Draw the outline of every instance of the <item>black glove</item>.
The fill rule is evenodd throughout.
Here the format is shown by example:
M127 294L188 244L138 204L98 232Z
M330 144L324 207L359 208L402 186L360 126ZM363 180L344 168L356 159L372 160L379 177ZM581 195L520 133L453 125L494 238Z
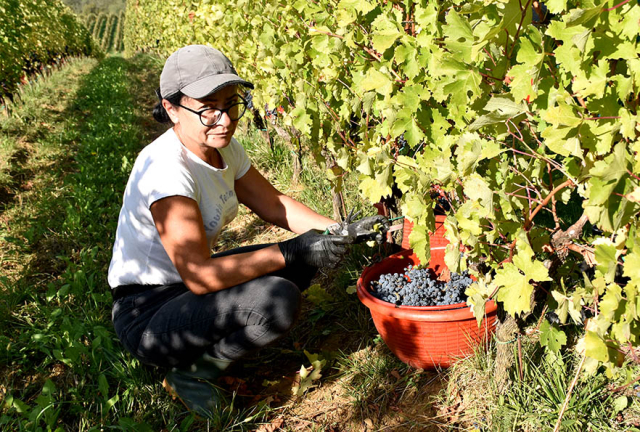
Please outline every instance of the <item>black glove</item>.
M353 243L361 243L367 241L374 240L379 243L383 242L390 226L388 219L386 217L379 215L364 218L358 221L350 222L351 214L345 221L328 227L330 234L345 235L353 238ZM379 225L378 230L374 229L375 224Z
M349 236L329 235L323 235L319 231L311 230L292 239L278 243L280 250L284 257L287 266L298 264L304 264L316 267L328 267L333 268L339 263L346 251L346 244L350 244L353 240Z

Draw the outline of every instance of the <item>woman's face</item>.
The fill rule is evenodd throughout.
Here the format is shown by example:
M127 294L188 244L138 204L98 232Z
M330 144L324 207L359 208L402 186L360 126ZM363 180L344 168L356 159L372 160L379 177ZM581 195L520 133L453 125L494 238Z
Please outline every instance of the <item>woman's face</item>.
M223 113L215 125L211 126L205 126L200 120L199 115L177 106L173 106L166 101L162 102L171 106L168 110L170 116L176 127L180 129L180 136L200 146L205 146L211 148L224 148L229 144L237 126L238 120L232 121L227 112ZM185 96L182 100L180 104L195 111L201 111L207 108L226 109L238 100L237 86L228 86L202 99L195 99ZM203 113L203 118L206 122L206 115ZM209 115L214 111L208 111Z

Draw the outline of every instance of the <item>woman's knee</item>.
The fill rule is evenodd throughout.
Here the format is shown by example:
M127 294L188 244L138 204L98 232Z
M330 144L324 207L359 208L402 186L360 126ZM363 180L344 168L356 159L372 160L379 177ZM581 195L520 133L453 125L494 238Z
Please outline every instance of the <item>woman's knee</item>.
M267 291L268 296L264 306L264 312L269 315L272 322L278 329L285 331L290 329L295 323L299 317L302 302L300 290L296 284L286 279L278 277L271 277L270 287Z

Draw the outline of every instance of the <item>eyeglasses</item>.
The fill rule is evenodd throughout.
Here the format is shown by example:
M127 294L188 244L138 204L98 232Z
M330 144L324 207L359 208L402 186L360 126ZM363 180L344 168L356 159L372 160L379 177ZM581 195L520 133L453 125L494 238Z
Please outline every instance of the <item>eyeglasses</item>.
M220 120L223 113L227 113L231 121L237 121L243 116L247 108L247 102L241 96L237 96L241 101L235 102L228 107L223 109L213 108L207 108L197 111L179 104L176 105L195 114L198 114L201 122L204 126L215 126Z

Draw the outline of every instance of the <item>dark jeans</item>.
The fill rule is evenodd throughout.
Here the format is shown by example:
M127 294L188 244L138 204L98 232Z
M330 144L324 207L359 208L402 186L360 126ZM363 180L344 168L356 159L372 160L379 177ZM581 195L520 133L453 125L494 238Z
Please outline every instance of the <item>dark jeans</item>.
M307 288L317 269L313 267L298 266L283 269L227 289L202 295L197 295L188 290L183 283L168 285L143 287L135 285L135 293L114 300L112 318L117 335L128 351L143 363L163 367L186 366L206 352L217 359L236 360L273 342L287 333L296 321L299 314L301 302L301 291ZM269 246L265 244L239 248L212 255L215 257L252 251Z

